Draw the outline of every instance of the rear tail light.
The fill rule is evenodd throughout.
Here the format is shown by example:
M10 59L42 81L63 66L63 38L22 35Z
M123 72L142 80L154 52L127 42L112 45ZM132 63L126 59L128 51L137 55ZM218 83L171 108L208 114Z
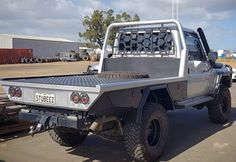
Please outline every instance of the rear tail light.
M84 104L84 105L89 103L89 97L86 93L82 93L74 92L71 94L71 101L76 104L80 103Z
M71 100L76 104L80 102L80 97L79 93L75 92L73 92L71 96Z
M82 93L81 96L81 103L83 104L87 104L89 101L89 96L86 94Z
M9 87L8 92L8 94L12 97L22 97L22 90L18 87Z
M15 96L15 92L16 94L15 89L14 87L9 87L8 92L8 93L11 97Z
M22 95L22 90L20 88L16 88L15 95L17 97L21 97Z

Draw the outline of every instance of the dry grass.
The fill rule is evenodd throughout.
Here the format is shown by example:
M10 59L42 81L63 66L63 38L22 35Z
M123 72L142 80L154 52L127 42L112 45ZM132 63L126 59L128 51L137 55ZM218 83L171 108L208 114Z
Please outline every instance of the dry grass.
M84 61L81 61L77 62L57 62L51 63L31 64L16 64L0 65L0 78L16 77L20 77L39 76L59 75L61 74L76 74L84 72L87 70L87 66L91 64L95 64L97 62ZM0 88L0 93L4 92L3 91L1 85Z
M80 61L78 62L59 62L51 63L31 64L16 64L0 65L0 78L13 77L19 77L38 76L47 76L51 75L70 74L76 74L81 73L87 70L87 66L90 64L95 64L98 62L84 61ZM222 63L231 65L234 68L236 68L236 60L226 59L218 59L217 61ZM0 93L4 92L3 91L1 85L0 88Z
M236 68L236 60L228 59L217 59L217 62L220 62L224 64L227 64L233 67L234 68Z

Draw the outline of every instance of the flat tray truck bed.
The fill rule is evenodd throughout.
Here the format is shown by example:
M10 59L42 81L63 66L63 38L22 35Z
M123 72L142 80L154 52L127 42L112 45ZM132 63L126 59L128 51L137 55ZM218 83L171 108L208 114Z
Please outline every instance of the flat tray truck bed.
M32 83L44 84L61 85L77 86L90 87L96 87L96 85L102 84L106 84L113 83L129 81L139 80L141 79L112 79L100 78L96 75L77 75L71 76L61 76L47 77L29 78L17 79L7 80L13 82Z

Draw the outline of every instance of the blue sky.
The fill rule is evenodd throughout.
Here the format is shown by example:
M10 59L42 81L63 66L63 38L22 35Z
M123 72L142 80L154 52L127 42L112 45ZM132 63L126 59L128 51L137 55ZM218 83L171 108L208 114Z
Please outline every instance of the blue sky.
M79 40L77 32L84 30L82 24L83 16L91 14L93 10L97 9L106 10L110 8L114 10L117 13L125 11L133 15L136 13L141 17L141 20L150 20L171 18L171 0L93 0L48 0L44 1L40 0L0 0L0 33L7 33L31 35L51 36L56 37L62 37L73 40ZM210 47L216 50L219 49L225 49L236 50L236 0L179 0L179 19L183 26L191 28L195 30L200 26L203 28L208 39Z

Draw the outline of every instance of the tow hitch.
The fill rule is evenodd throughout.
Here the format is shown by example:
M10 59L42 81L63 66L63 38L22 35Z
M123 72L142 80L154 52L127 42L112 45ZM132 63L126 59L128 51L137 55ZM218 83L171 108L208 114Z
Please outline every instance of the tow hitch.
M43 115L37 125L36 128L34 126L30 126L30 129L29 134L33 137L35 133L39 133L42 129L43 127L44 132L49 126L49 124L50 116Z
M32 136L37 133L42 132L40 131L45 131L52 128L60 126L63 127L74 128L76 129L85 127L84 126L84 120L82 117L82 116L70 114L62 113L46 112L38 111L34 110L32 111L28 109L22 109L20 113L19 111L19 119L31 121L35 123L36 121L37 125L38 126L30 126L30 129L29 134Z
M37 133L41 131L42 125L43 124L37 124L36 130L34 126L30 126L30 129L29 134L33 137L35 133Z

